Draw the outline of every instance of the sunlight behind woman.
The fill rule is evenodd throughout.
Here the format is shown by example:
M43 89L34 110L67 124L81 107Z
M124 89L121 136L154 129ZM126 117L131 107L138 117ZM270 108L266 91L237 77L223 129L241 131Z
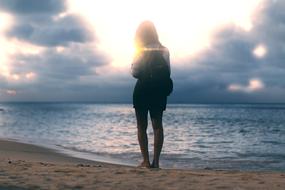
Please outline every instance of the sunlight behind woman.
M111 54L113 61L113 66L120 67L128 67L130 62L129 58L134 52L134 47L132 43L133 39L133 35L138 24L144 20L150 20L154 22L160 34L160 38L168 46L172 53L171 58L176 59L183 58L192 54L210 45L211 41L211 35L213 31L224 24L232 23L246 30L250 30L252 26L251 22L251 18L255 9L263 0L220 0L216 1L208 0L189 0L167 1L159 0L155 1L149 0L140 1L136 0L129 0L117 1L107 0L103 1L89 0L73 1L69 0L70 11L78 13L82 15L92 24L100 42L99 47Z

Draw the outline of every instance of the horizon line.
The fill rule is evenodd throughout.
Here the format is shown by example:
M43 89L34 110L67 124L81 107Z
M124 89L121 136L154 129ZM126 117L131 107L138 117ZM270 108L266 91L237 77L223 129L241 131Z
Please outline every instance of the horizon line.
M85 104L83 103L89 104L87 103L94 104L132 104L132 102L126 101L105 101L107 102L101 101L0 101L0 104L5 103L80 103ZM285 102L168 102L168 105L175 104L285 104Z

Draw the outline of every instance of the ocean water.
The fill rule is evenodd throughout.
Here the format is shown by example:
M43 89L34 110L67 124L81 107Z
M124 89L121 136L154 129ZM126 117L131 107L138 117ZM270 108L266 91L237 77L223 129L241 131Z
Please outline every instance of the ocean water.
M173 104L168 106L163 119L165 136L165 140L161 158L161 166L168 168L214 169L233 170L268 171L285 171L285 104ZM136 124L134 112L131 104L103 104L81 103L0 103L0 138L8 138L55 148L70 154L95 160L106 160L133 165L138 164L141 158L136 132ZM153 137L151 124L149 123L148 131L150 152L152 157Z

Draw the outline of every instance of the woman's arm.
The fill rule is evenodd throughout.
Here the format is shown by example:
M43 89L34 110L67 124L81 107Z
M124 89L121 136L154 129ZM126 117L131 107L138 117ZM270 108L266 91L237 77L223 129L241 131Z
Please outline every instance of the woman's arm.
M164 47L163 54L163 56L167 63L169 70L169 74L171 74L170 59L170 54L168 49Z
M134 58L132 63L131 66L131 72L134 78L139 78L140 73L142 68L141 69L142 65L141 67L142 63L142 56L141 54L137 54Z

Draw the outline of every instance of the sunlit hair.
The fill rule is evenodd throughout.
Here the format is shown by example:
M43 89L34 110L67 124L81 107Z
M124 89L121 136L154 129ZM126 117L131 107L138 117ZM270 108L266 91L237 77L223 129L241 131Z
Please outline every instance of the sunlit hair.
M137 49L138 50L143 48L150 44L160 44L158 36L156 29L154 25L151 21L143 21L139 26L136 32L135 39L135 45Z

